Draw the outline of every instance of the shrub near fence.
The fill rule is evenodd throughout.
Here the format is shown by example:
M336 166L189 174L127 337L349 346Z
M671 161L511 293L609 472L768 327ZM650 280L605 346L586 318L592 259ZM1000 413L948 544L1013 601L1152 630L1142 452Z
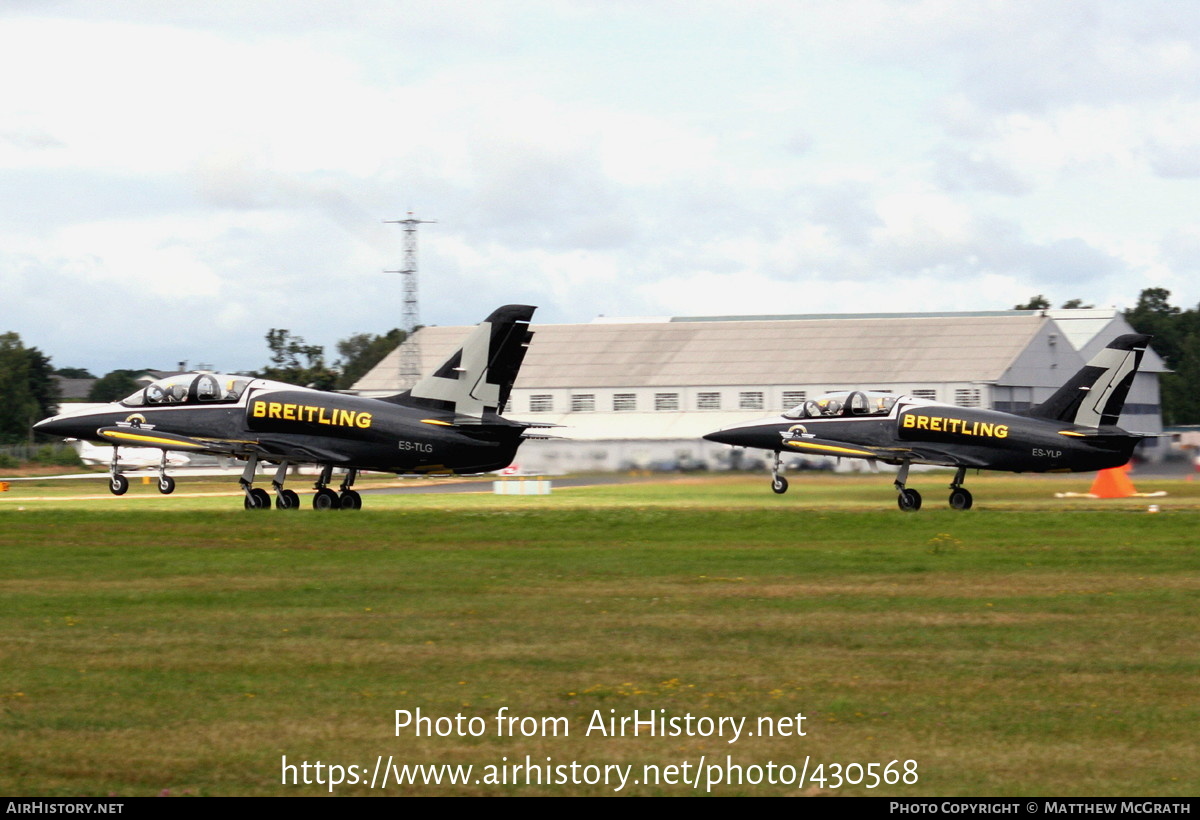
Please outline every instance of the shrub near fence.
M42 465L65 466L80 466L82 463L73 445L61 443L35 445L8 445L0 446L0 468L13 468L30 463Z

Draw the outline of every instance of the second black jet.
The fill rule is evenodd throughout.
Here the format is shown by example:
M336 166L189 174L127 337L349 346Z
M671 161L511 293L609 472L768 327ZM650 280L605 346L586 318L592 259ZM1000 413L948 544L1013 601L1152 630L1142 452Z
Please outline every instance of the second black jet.
M1136 445L1151 434L1129 433L1116 425L1150 336L1131 334L1118 337L1044 402L1022 413L966 408L873 391L841 391L810 400L780 416L727 427L704 436L710 441L774 451L772 487L776 493L787 492L787 480L779 473L783 453L859 458L900 466L895 482L900 510L917 511L923 502L917 490L906 487L910 464L922 464L957 467L949 497L950 507L964 511L974 505L971 493L962 485L968 468L1018 472L1067 472L1092 471L1124 465L1129 461Z

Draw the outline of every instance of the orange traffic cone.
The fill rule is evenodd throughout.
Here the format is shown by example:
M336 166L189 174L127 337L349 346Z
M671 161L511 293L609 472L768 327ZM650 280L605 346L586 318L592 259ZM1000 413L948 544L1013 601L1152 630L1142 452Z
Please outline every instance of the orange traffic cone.
M1127 473L1128 465L1125 466L1105 469L1098 472L1090 491L1092 495L1101 498L1122 498L1134 496L1136 491Z

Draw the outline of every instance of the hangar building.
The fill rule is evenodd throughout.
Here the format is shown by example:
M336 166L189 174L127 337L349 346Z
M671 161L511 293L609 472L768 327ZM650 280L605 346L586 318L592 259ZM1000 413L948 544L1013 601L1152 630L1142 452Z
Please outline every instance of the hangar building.
M1118 310L1091 309L902 314L851 314L600 319L584 324L531 324L535 335L505 412L510 417L562 425L556 439L527 441L517 457L522 471L549 474L593 470L751 467L760 464L762 457L700 439L703 434L725 426L784 411L809 398L832 390L861 389L905 394L961 406L1017 411L1044 400L1114 337L1132 331ZM1162 432L1158 377L1165 369L1160 357L1148 350L1120 421L1127 430ZM429 372L452 354L471 328L430 326L417 332L422 372ZM397 348L354 386L361 395L386 395L398 391L401 357Z

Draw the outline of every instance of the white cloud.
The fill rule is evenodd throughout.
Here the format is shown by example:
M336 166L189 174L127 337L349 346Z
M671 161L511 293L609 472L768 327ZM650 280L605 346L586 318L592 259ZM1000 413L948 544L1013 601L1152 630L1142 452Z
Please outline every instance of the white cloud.
M0 196L21 206L0 214L6 244L0 265L12 328L38 335L57 363L117 368L135 353L259 366L265 328L282 326L325 346L358 331L382 332L400 322L399 284L381 272L401 263L401 232L383 221L406 213L439 221L421 231L422 315L431 324L472 323L503 301L540 304L540 321L583 321L595 315L1003 308L1046 290L1053 298L1131 304L1140 288L1162 282L1186 305L1197 299L1191 201L1200 129L1200 13L1178 3L1127 4L1102 0L1050 7L1031 0L961 4L950 0L726 3L379 2L187 5L125 0L64 3L0 10L0 72L23 80L0 88ZM91 343L87 332L55 324L55 305L91 288L99 310L137 323L142 335Z

